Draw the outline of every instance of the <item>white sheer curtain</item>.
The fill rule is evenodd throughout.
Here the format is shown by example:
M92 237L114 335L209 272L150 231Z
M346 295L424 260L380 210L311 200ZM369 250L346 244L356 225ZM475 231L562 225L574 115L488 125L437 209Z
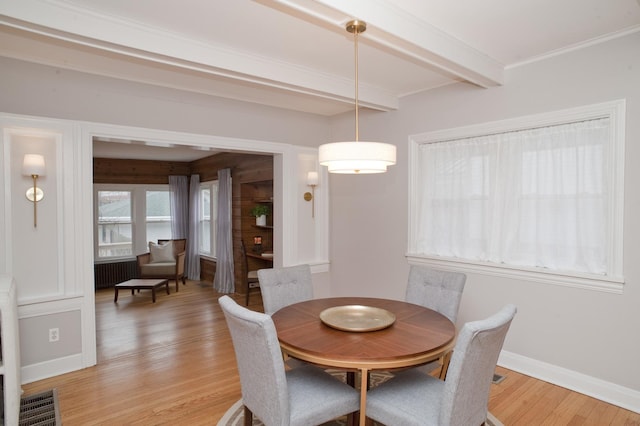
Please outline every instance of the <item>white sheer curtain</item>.
M607 225L609 221L607 168L611 164L606 147L609 142L609 118L603 118L566 124L420 145L419 161L420 201L418 207L419 222L416 241L418 253L530 267L539 267L555 270L606 274L609 270Z
M187 246L187 255L185 263L186 272L188 279L195 280L200 280L200 258L199 254L200 246L200 227L202 208L201 210L200 189L200 184L199 175L195 174L191 176L189 187L189 220Z
M217 292L222 293L231 293L235 292L234 271L233 246L232 241L232 218L231 205L232 197L231 174L230 169L223 169L218 171L218 218L216 236L216 268L214 280L214 287Z

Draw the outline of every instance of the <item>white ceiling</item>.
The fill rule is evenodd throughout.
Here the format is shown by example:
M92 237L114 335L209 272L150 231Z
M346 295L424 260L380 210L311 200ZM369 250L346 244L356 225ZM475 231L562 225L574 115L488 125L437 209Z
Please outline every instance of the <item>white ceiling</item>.
M368 26L359 43L359 100L361 106L386 111L396 109L403 96L462 81L488 88L504 84L504 74L511 67L618 36L640 30L640 0L253 0L1 0L0 5L0 55L63 68L178 89L193 93L223 97L329 116L354 109L354 37L344 30L345 23L354 18L366 21Z

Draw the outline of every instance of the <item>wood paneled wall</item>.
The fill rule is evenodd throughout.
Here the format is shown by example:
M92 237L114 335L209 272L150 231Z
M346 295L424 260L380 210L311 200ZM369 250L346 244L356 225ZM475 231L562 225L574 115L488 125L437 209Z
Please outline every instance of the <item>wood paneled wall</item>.
M242 236L242 201L241 184L246 183L273 180L273 156L265 155L234 153L221 153L191 162L180 162L124 159L94 158L93 164L94 178L94 184L103 183L168 184L168 175L186 175L199 174L201 182L217 180L218 169L231 168L232 184L232 227L234 250L234 259L236 286L236 291L240 293L244 292L243 283L244 266L240 260L240 240ZM207 281L213 281L215 270L215 262L207 259L201 259L201 279Z
M234 268L236 288L236 292L244 294L246 289L243 285L246 268L241 260L240 243L243 233L243 216L246 228L247 208L243 209L243 200L247 197L242 195L242 185L247 183L273 180L273 157L269 155L255 155L231 153L223 153L195 161L191 164L193 173L199 174L202 181L216 180L218 170L225 168L231 168L232 184L232 230L234 250Z
M190 163L191 174L200 174L200 181L205 181L216 180L218 170L226 168L230 168L232 177L234 184L239 183L258 181L273 179L273 157L269 155L241 154L236 153L221 153Z
M111 183L124 184L168 184L168 176L173 175L190 175L191 171L190 162L184 162L157 161L145 160L117 159L105 158L94 158L93 163L93 182L96 184Z

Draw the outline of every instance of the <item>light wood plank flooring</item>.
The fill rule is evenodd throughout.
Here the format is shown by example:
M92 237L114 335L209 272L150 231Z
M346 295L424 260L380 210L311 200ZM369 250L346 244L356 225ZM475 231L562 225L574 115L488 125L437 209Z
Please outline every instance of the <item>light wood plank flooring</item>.
M190 282L176 293L173 286L170 295L158 291L156 304L152 303L149 291L142 291L133 296L128 292L121 292L117 305L113 301L114 289L100 290L96 295L98 365L79 371L24 385L25 395L57 387L63 425L67 426L82 425L215 425L229 407L240 398L240 388L232 345L223 315L217 303L218 294L213 291L211 283ZM500 384L492 385L490 411L506 425L640 425L640 415L574 392L499 367L497 373L507 376ZM252 293L250 309L262 311L260 294ZM238 303L243 303L243 298L237 297Z

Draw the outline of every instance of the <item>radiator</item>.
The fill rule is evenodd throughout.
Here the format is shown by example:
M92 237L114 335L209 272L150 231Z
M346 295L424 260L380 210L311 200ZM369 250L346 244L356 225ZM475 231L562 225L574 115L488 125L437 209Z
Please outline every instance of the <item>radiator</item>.
M136 260L111 263L102 263L94 265L94 276L95 288L98 289L113 287L115 284L129 280L137 277L137 264Z

